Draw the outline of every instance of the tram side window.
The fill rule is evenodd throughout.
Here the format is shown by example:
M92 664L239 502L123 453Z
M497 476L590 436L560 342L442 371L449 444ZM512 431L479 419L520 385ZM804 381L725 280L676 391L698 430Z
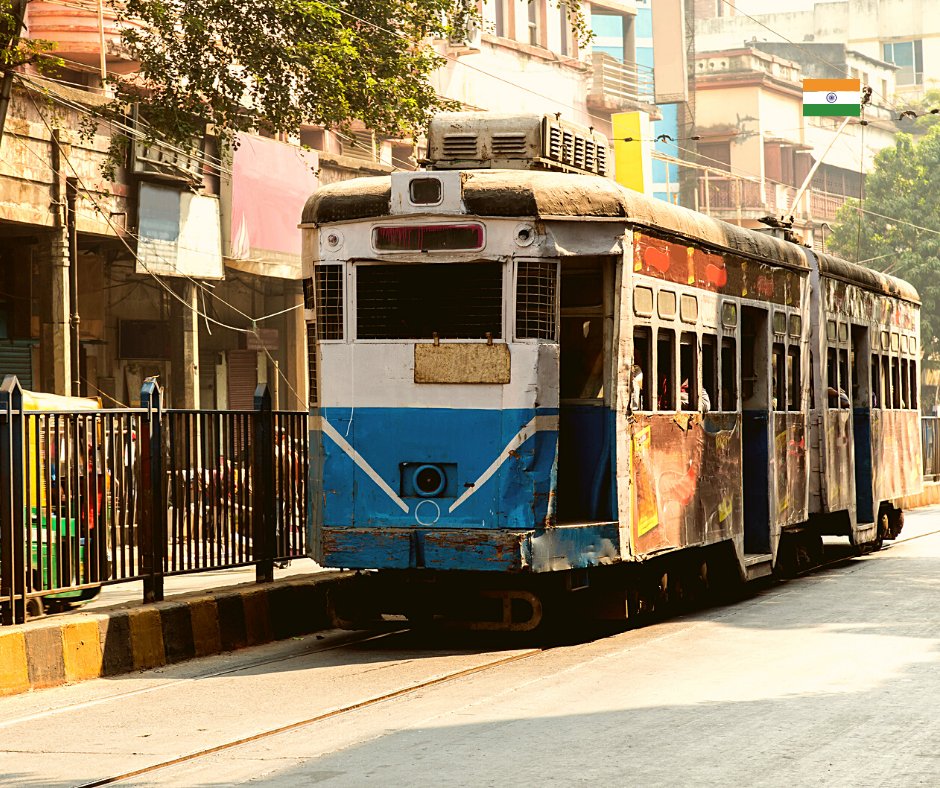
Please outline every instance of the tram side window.
M891 368L891 375L893 396L892 399L892 408L899 409L903 407L902 400L902 395L900 381L900 363L897 357L890 358Z
M801 407L801 374L800 351L799 347L795 345L791 345L787 351L787 378L789 385L787 401L787 408L791 411L799 411Z
M839 385L837 388L837 395L835 407L848 408L850 404L847 392L851 390L851 382L849 372L848 349L842 348L838 350L839 368Z
M908 358L903 358L900 360L901 368L901 383L903 408L908 408L910 401L910 391L909 362Z
M717 337L709 335L702 335L702 395L703 399L702 406L703 411L713 409L720 405L717 395L718 390L717 381ZM703 401L707 396L707 402Z
M699 390L697 368L697 342L696 335L692 333L682 333L680 341L680 372L679 376L680 384L680 404L682 410L693 411L698 410Z
M828 407L833 408L838 407L838 390L839 386L838 379L838 360L836 348L831 347L827 349L827 361L826 380Z
M771 408L773 411L786 410L786 401L785 397L787 376L786 373L786 359L784 345L781 343L774 343L772 347L772 375Z
M909 377L910 395L909 408L915 411L918 407L918 389L917 362L911 358L909 366Z
M735 339L722 339L721 352L721 411L737 411L737 383L736 352Z
M675 331L668 329L659 329L657 333L657 369L656 382L657 410L664 411L671 411L676 409L675 396L674 370L675 360Z
M638 327L633 330L633 366L631 372L631 409L635 411L653 410L650 398L652 359L652 344L651 329L647 327Z

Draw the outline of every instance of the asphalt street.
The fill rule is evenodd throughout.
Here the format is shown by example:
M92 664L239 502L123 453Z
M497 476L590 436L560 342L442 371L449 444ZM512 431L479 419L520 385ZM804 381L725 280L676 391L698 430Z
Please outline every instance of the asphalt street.
M371 636L327 633L139 674L0 700L0 782L12 785L77 785L135 772L125 784L215 786L253 782L265 785L483 785L608 784L647 786L756 785L899 786L940 784L940 668L940 511L937 507L908 514L903 540L874 555L853 559L791 582L767 587L743 601L592 641L545 650L437 642L408 632Z

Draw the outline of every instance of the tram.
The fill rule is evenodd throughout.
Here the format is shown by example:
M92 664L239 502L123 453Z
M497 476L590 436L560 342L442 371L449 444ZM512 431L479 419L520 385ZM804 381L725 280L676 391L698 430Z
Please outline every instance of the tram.
M820 553L822 534L845 534L859 550L875 549L900 531L899 498L920 488L920 439L917 425L918 297L910 285L766 233L739 228L625 189L609 178L606 139L554 117L452 113L431 122L426 169L327 185L307 200L302 221L311 400L310 555L324 567L371 570L345 602L373 613L402 613L417 620L456 620L481 629L533 629L558 599L582 596L627 617L644 615L669 600L727 579L747 580L796 568Z

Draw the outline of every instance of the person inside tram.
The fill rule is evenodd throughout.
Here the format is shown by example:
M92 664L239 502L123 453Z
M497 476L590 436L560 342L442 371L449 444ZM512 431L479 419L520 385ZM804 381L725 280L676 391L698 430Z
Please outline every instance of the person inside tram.
M687 409L689 404L689 395L688 391L689 385L688 380L684 379L680 386L680 404L683 409ZM702 413L708 412L711 407L710 398L705 388L701 387L699 397L699 406Z
M644 410L644 377L642 368L637 364L633 364L631 371L631 391L630 400L631 410L636 411Z
M850 401L845 391L841 388L837 390L830 386L827 389L827 394L830 408L850 408Z

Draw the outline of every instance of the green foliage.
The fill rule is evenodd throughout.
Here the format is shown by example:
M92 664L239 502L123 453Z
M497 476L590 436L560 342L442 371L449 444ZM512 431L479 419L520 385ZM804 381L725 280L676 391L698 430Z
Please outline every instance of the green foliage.
M118 79L117 88L122 97L132 99L145 90L148 122L178 142L201 133L201 124L208 121L225 135L252 127L259 115L275 131L295 131L302 122L337 126L355 117L377 131L398 133L421 127L429 113L444 105L428 83L428 77L441 61L429 46L419 43L429 36L442 37L452 32L444 14L455 9L453 0L352 0L335 7L316 0L208 0L196 4L174 0L128 0L119 10L126 25L124 39L140 63L140 74L132 79Z
M0 71L5 72L27 64L35 64L40 71L51 71L61 65L61 61L49 56L55 45L51 42L39 39L20 38L21 27L20 23L21 3L17 0L0 0Z
M912 111L917 115L915 119L904 118L899 121L901 128L915 135L921 135L926 133L935 126L940 125L940 90L934 89L927 91L922 98L905 102L901 107L901 111L908 110Z
M899 134L895 148L882 150L875 159L875 169L866 177L864 212L858 210L859 202L851 200L838 212L829 247L839 255L909 281L916 287L922 300L921 329L924 350L931 355L940 351L940 126L934 126L919 141L907 134Z

